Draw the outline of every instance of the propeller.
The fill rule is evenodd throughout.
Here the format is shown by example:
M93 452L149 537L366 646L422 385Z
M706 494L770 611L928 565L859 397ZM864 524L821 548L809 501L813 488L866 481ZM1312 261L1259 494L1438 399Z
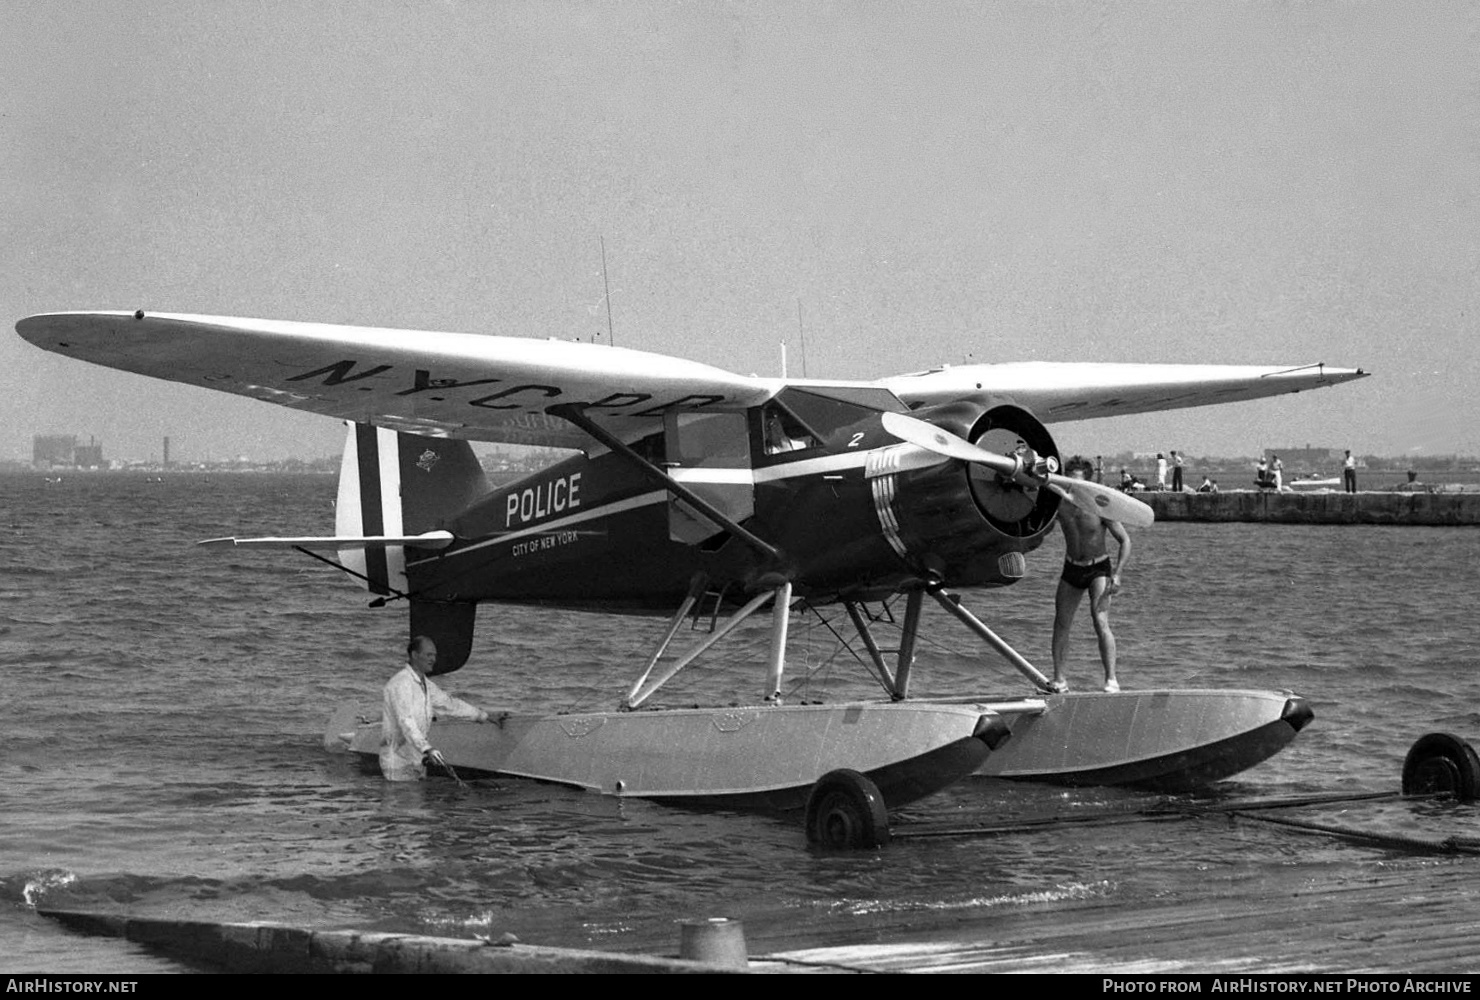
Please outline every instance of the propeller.
M1103 518L1118 521L1130 527L1150 527L1154 521L1153 509L1143 502L1104 485L1057 474L1055 459L1037 459L1030 451L1028 457L1003 455L988 451L952 433L914 417L895 412L884 412L881 419L885 430L901 440L943 456L983 466L1006 478L1028 485L1047 486L1073 505Z

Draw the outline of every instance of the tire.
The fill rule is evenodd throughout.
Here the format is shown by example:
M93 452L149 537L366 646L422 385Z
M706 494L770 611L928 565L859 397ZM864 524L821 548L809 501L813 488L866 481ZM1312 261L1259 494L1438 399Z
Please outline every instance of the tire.
M806 805L805 825L808 842L828 848L873 848L886 846L891 838L883 797L876 785L864 775L850 769L839 769L827 773L814 784Z
M1418 739L1406 755L1402 775L1402 792L1406 795L1448 793L1460 802L1471 802L1480 797L1480 757L1469 743L1448 733L1431 733Z

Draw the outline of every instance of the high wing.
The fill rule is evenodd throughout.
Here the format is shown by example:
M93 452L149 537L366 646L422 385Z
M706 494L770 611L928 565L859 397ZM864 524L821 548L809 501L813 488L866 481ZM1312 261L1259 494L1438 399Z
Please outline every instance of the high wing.
M137 312L42 313L17 322L20 337L43 349L104 366L250 397L296 409L427 436L586 449L592 440L583 430L546 410L560 404L584 404L592 417L626 441L654 431L667 410L750 407L766 401L786 386L887 389L912 408L972 397L1015 402L1048 423L1238 401L1331 385L1365 376L1365 371L1312 365L1299 367L1028 362L949 367L873 381L782 380L742 376L707 365L663 355L579 342L176 314Z
M1319 363L1300 366L1268 366L1065 362L1022 362L948 367L879 381L913 408L981 395L1015 402L1046 423L1079 420L1242 401L1335 385L1369 375L1361 369L1331 368Z
M22 338L46 350L108 367L245 396L296 409L427 436L574 448L588 448L592 440L577 427L544 411L559 403L581 403L623 438L656 430L666 410L709 406L744 407L761 403L773 394L778 383L737 375L703 364L662 355L579 342L177 314L146 314L142 312L60 312L27 317L15 325Z

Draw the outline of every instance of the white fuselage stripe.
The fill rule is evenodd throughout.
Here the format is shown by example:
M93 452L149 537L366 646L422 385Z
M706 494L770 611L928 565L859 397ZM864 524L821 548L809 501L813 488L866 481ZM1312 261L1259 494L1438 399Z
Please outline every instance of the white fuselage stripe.
M865 467L868 451L855 451L790 462L753 471L755 482L770 482L811 475Z
M548 521L528 528L492 536L460 549L447 553L445 557L459 556L498 544L562 529L600 517L613 515L642 507L664 502L668 496L667 490L656 490L585 510L579 513ZM407 564L413 566L444 557L432 557Z
M719 484L762 483L868 467L870 455L882 453L892 465L888 472L937 465L950 460L912 445L889 445L881 448L821 456L753 470L694 467L668 469L674 481Z
M741 485L754 483L754 474L751 469L735 468L670 468L666 471L673 480L680 483Z

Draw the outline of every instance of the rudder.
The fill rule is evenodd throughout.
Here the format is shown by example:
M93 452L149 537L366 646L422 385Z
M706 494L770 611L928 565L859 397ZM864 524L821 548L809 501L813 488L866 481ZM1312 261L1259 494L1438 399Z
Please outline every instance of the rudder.
M448 527L448 522L490 490L486 477L470 445L466 441L432 438L350 422L341 465L336 513L336 534L343 537L391 536L415 534ZM409 603L410 635L428 635L438 646L436 674L450 673L463 665L471 652L476 605L411 599ZM405 546L346 547L339 550L341 564L364 577L368 590L382 597L408 593Z
M470 445L466 441L432 438L350 422L341 464L336 512L336 534L342 537L358 537L414 534L446 527L448 522L489 490L487 479ZM404 547L396 546L375 548L347 548L338 550L342 564L366 578L368 590L383 597L407 591Z

